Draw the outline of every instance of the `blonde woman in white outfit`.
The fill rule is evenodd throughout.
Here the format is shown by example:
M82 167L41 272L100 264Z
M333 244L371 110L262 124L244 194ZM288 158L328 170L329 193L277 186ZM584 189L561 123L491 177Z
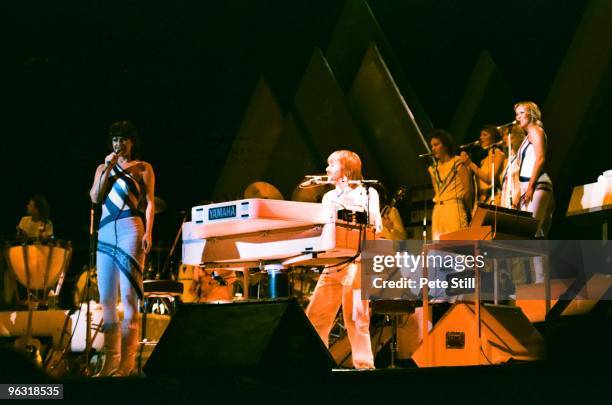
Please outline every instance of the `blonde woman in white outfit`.
M374 368L374 361L371 345L369 326L370 317L368 301L361 299L361 274L360 257L354 262L343 266L326 268L322 273L318 281L306 313L325 345L329 345L329 335L340 306L342 306L344 322L351 345L353 365L358 369ZM328 159L328 166L326 170L330 181L335 184L335 188L324 195L322 203L334 205L338 209L345 209L368 212L369 224L375 227L377 235L382 229L382 222L379 207L379 197L377 191L371 187L368 192L362 185L349 184L349 180L362 180L361 161L358 155L348 150L340 150L332 153Z
M534 102L528 101L518 102L514 107L516 120L521 128L525 131L526 135L517 152L516 163L518 167L520 194L517 208L532 213L532 216L538 220L539 224L535 237L545 238L552 222L552 215L554 208L553 188L551 180L544 170L546 158L547 140L543 127L540 110ZM532 271L531 281L538 283L544 282L546 264L540 255L531 259Z
M526 135L517 152L517 164L519 168L520 197L517 203L519 209L533 213L534 218L538 219L540 224L535 237L545 237L550 226L554 205L552 181L544 170L546 155L547 141L541 118L541 112L535 103L527 101L514 104L517 124L525 131Z

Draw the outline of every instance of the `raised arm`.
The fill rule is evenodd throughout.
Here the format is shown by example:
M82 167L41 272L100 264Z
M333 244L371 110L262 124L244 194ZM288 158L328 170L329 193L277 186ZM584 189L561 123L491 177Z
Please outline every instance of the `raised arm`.
M102 198L106 192L106 188L108 184L108 180L112 167L117 163L118 159L118 153L112 152L104 158L104 163L99 165L96 170L92 187L90 191L90 197L92 202L97 204L102 202Z
M107 184L110 171L104 164L100 164L97 168L95 173L94 178L93 184L90 190L90 197L92 202L96 204L101 203L102 198L105 194Z
M469 157L466 152L461 152L460 156L462 160L468 169L472 172L481 180L487 184L491 184L491 176L490 163L482 167L480 167L473 162ZM495 174L497 180L503 168L504 154L500 151L498 149L494 149L494 156Z

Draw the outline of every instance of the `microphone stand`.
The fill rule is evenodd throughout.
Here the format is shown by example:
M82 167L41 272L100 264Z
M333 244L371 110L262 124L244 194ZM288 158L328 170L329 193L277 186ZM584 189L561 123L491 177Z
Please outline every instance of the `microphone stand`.
M92 202L90 206L89 246L89 259L85 287L86 295L85 293L86 305L86 335L85 358L86 364L82 372L86 376L91 376L92 372L90 364L90 358L92 347L91 327L92 321L90 303L90 289L91 271L96 267L96 253L97 237L94 229L95 219L95 209L97 204Z
M489 152L489 157L491 161L490 170L491 168L491 204L495 206L495 149L493 146Z
M423 216L422 225L423 223L422 233L423 243L426 244L427 242L427 201L428 201L425 197L425 190L423 193ZM435 166L437 165L437 162L435 158L431 157L432 164ZM426 160L426 171L429 166ZM434 193L434 198L435 196L435 189L433 189Z
M378 180L348 180L344 182L343 183L351 185L371 185L380 183L380 181ZM308 188L309 186L328 185L335 185L336 183L332 181L328 180L315 180L317 179L311 181L313 182L307 186L301 187L302 188Z
M509 208L513 209L513 203L512 198L514 190L513 189L513 182L511 177L511 170L512 160L511 156L513 152L512 147L511 136L511 132L512 128L510 127L508 130L508 166L506 170L507 181L509 181L509 194L508 198Z
M378 181L374 180L362 180L361 179L360 184L365 186L366 192L366 225L365 223L366 232L364 232L364 239L367 235L367 227L369 226L370 222L370 211L369 213L370 205L370 190L371 184L378 183Z
M491 205L495 205L495 148L500 145L501 141L497 142L482 148L488 150L488 153L490 161L491 179Z

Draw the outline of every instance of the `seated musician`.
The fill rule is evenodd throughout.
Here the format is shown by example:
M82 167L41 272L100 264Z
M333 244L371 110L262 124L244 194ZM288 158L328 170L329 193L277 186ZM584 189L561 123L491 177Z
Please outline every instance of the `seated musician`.
M28 215L21 218L16 228L17 230L17 237L22 238L48 238L53 237L53 225L49 218L49 206L45 198L39 195L36 195L29 200L26 206L27 213Z
M374 368L374 363L369 330L370 314L367 300L361 300L360 259L354 262L332 267L326 267L319 278L306 313L325 345L329 345L329 335L338 311L341 305L343 310L343 317L351 345L353 364L355 368L362 369ZM379 210L379 199L377 191L371 187L368 193L362 185L350 184L349 180L362 180L361 161L358 155L353 152L345 150L340 150L332 153L328 159L328 166L326 170L330 181L334 183L335 188L324 195L322 203L335 205L339 209L368 210L369 223L375 227L377 234L382 230L382 222Z
M19 239L32 238L53 238L53 225L49 218L49 206L46 200L43 196L37 195L29 199L26 208L27 215L22 217L16 227L16 236ZM0 274L3 273L0 282L4 291L2 291L4 299L7 303L13 303L23 297L27 297L26 289L15 281L15 276L10 272L2 272L2 268L0 268Z

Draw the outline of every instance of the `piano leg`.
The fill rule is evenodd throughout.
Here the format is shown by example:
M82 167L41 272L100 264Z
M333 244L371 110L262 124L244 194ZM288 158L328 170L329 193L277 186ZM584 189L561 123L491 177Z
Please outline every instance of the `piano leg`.
M243 268L243 298L245 299L249 299L250 281L250 271L248 267L244 267L246 268Z

